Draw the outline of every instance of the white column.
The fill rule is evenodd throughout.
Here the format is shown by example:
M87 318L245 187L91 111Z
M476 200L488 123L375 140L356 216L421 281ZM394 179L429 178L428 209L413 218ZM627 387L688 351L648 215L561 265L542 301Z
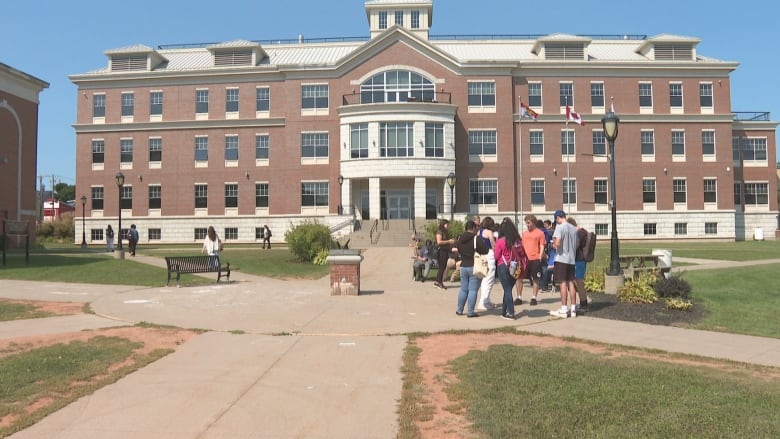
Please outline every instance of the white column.
M380 210L381 206L380 197L380 191L381 187L380 183L381 179L377 177L372 177L368 179L369 181L369 212L370 218L375 219L380 218Z
M352 197L351 179L345 178L342 185L342 192L341 196L343 201L343 215L352 215L353 213L355 203Z
M415 177L414 182L414 203L415 217L424 219L426 215L426 202L427 198L426 179L425 177Z
M443 181L443 194L442 198L443 202L443 211L445 214L445 218L448 219L452 216L451 207L451 203L453 200L454 195L454 191L452 191L452 198L451 195L451 189L447 182L445 177Z

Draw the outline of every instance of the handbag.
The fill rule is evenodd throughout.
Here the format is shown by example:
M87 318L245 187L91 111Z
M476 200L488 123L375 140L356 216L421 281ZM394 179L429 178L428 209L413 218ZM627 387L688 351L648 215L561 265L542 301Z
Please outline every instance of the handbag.
M475 234L474 241L474 262L473 273L476 278L481 279L487 276L489 270L488 265L487 256L477 253L477 246L476 241L477 237Z

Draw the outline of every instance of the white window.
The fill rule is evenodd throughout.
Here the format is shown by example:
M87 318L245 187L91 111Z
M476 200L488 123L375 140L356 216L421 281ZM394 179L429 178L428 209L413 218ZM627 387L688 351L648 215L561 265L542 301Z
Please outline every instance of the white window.
M414 157L413 138L413 123L409 122L384 122L380 124L380 157Z
M468 90L468 96L467 98L469 107L490 107L494 108L496 104L496 99L495 82L490 81L486 82L468 82L467 88Z
M328 150L329 136L327 132L319 132L315 133L301 133L301 158L328 158Z
M497 180L493 179L488 179L486 180L469 180L469 199L471 205L497 205Z
M468 134L469 142L468 148L469 152L469 155L477 156L484 155L496 155L497 142L496 137L496 130L470 130Z

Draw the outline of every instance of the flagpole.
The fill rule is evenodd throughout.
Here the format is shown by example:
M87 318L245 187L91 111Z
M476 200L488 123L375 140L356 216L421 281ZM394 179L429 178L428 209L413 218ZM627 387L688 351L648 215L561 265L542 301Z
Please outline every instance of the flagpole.
M567 175L566 179L567 209L567 215L571 215L571 208L570 177L570 157L568 145L568 132L569 114L568 95L565 99L566 104L567 112L565 119L565 135L567 143L566 144L566 153Z
M514 209L515 225L517 225L518 221L518 201L517 197L518 183L518 172L520 172L518 166L518 150L520 150L520 146L519 144L522 140L521 128L522 122L522 107L521 104L518 108L518 120L519 118L518 133L520 140L517 142L513 142L514 147L513 152L513 161L514 165L513 180L514 187L513 205Z

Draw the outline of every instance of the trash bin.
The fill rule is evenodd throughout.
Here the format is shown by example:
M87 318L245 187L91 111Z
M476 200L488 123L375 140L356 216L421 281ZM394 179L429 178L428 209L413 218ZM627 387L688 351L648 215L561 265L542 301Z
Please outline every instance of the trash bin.
M654 256L659 256L659 268L672 268L672 251L665 249L653 249L651 254Z
M763 229L760 227L756 227L754 233L754 240L758 241L762 241L764 240L764 236Z

